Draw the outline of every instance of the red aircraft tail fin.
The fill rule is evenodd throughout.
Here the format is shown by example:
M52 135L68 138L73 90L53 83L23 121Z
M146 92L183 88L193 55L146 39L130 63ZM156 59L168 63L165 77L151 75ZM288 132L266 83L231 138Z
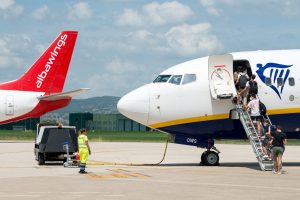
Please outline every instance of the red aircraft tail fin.
M45 51L36 61L27 72L18 79L14 81L7 82L0 85L0 89L7 90L21 90L25 91L46 92L46 94L57 93L62 91L68 70L73 51L75 44L78 32L74 31L63 31Z

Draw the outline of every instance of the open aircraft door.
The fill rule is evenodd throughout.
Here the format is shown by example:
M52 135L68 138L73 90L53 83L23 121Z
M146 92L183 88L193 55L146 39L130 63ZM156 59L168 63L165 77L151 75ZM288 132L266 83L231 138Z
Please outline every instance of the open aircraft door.
M226 54L224 55L214 55L209 57L208 66L209 70L208 71L208 76L210 88L212 99L228 99L232 98L236 95L236 91L234 83L233 72L233 58L231 54Z

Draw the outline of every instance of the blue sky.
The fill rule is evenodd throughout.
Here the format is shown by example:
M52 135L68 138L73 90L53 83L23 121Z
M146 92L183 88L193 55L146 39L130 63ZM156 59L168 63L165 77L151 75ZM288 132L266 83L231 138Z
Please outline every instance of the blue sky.
M254 50L293 49L300 47L300 1L296 0L197 0L175 1L115 0L72 1L62 0L58 1L34 0L19 1L15 0L0 0L0 82L12 80L23 74L62 30L77 30L79 33L64 91L88 86L92 90L77 98L83 98L108 95L121 96L134 89L153 80L163 70L181 62L208 55L230 52Z

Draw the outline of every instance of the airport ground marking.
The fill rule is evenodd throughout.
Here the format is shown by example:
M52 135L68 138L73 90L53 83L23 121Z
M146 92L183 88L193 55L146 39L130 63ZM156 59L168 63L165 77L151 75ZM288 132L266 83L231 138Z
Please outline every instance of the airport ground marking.
M151 177L151 176L146 175L141 173L133 172L127 170L119 169L107 169L107 171L111 171L113 173L99 174L95 173L91 172L92 173L87 173L85 176L92 179L111 179L115 178L120 179L129 179L136 178L143 179Z
M118 169L112 169L109 171L114 171L120 173L125 174L129 176L141 178L147 178L152 177L141 173L134 172L128 171L130 170Z

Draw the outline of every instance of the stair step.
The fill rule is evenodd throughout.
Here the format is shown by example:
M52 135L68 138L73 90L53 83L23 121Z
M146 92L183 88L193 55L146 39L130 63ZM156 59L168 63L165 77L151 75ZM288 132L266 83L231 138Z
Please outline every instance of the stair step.
M271 160L263 160L263 164L268 165L273 165L273 161Z
M261 142L261 138L259 138L257 134L256 127L253 125L256 123L253 123L247 111L243 110L241 105L236 105L236 109L240 114L240 121L241 121L245 131L253 149L255 155L257 159L262 170L269 171L271 171L273 168L273 161L271 160L266 160L262 157L265 156L265 155L262 150Z

